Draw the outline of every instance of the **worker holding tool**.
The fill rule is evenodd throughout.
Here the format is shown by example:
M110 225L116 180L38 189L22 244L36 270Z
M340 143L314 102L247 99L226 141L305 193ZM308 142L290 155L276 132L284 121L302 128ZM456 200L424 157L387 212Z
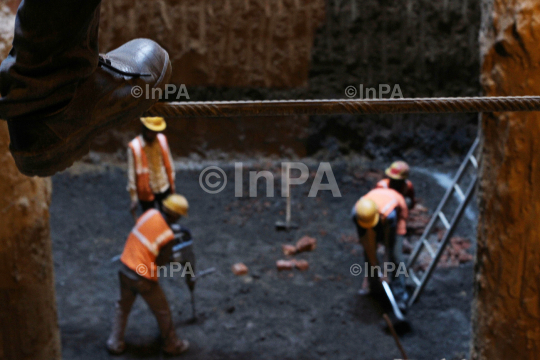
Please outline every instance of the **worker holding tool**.
M183 196L174 194L167 197L163 202L163 214L155 209L150 209L141 216L132 230L127 240L120 259L122 267L119 271L120 285L120 299L117 301L113 321L112 331L107 342L107 348L111 354L120 354L125 350L124 335L128 317L137 295L141 295L157 319L163 342L163 351L170 355L178 355L186 351L189 346L188 341L177 338L170 309L166 298L158 282L158 266L162 266L171 261L176 242L174 233L171 227L183 216L187 215L189 207L187 200ZM194 280L190 278L187 283Z
M375 294L383 293L385 284L388 280L373 272L374 267L380 265L377 256L377 242L386 246L386 257L394 266L394 270L389 274L384 274L384 276L390 275L392 294L386 294L394 297L398 307L401 311L405 310L408 297L405 287L405 277L398 271L401 261L403 235L406 233L406 220L408 216L408 209L404 197L393 189L374 189L367 193L354 205L352 217L357 228L359 239L364 249L365 258L369 266L367 276L371 292Z
M169 195L175 193L175 172L174 165L166 137L161 132L165 130L167 125L163 117L145 117L140 119L142 123L142 133L129 143L128 156L128 189L131 199L130 211L136 218L136 213L137 205L140 204L143 212L152 208L156 208L161 211L161 205L163 200Z
M189 229L177 223L171 225L175 239L175 243L172 256L174 261L181 264L184 268L188 262L191 267L192 273L186 273L185 279L191 295L192 315L192 320L195 321L197 317L196 315L195 300L194 294L196 279L194 275L196 264L196 259L193 250L193 239Z
M403 196L409 209L413 208L416 202L415 197L415 191L412 182L408 179L410 171L409 165L403 161L395 161L385 171L387 178L381 180L376 184L376 188L393 189Z

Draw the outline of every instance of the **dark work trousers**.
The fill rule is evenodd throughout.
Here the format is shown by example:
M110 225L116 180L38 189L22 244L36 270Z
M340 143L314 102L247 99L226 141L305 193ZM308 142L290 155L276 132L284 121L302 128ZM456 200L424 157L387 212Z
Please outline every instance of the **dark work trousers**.
M403 237L396 234L397 226L397 211L395 210L383 220L379 221L374 230L376 234L376 242L384 245L386 249L386 261L394 264L395 269L388 274L384 274L391 280L391 286L396 300L401 300L406 301L408 297L405 286L405 275L400 271L400 266L403 267L402 252ZM366 255L365 260L368 264L368 277L371 289L377 291L382 291L377 273L372 273L373 266L380 266L382 272L386 271L384 264L372 264ZM357 228L358 234L360 241L365 236L366 230L359 226L354 217L354 222ZM369 247L372 249L372 257L376 257L376 243Z
M52 112L65 106L72 98L78 83L92 74L98 66L98 35L100 0L23 0L19 7L16 18L13 45L8 57L3 61L0 67L0 118L14 120L18 117Z
M139 202L143 213L150 209L154 208L158 210L162 213L163 213L163 209L162 204L163 200L167 198L172 192L170 188L168 188L165 192L156 194L154 194L154 200L152 201L144 201L140 200Z
M137 296L140 295L145 301L157 320L158 324L164 344L164 348L174 346L177 338L168 302L162 289L158 282L150 280L138 275L125 267L123 270L119 271L120 285L120 298L116 304L115 315L113 319L113 324L112 337L117 341L123 341L128 318L130 312ZM127 270L130 276L126 275Z

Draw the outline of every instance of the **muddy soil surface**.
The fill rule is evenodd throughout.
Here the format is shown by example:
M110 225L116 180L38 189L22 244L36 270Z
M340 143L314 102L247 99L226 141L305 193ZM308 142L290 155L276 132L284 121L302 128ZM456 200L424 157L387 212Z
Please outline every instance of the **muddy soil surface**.
M293 219L301 228L290 232L275 232L275 222L284 218L285 201L282 197L266 198L261 180L257 198L249 198L247 173L244 169L244 198L234 198L233 166L223 166L230 181L224 191L216 195L206 194L199 185L200 167L196 165L177 172L177 189L188 197L191 206L190 217L182 221L194 234L199 271L215 266L217 272L200 280L196 291L199 320L192 325L189 293L181 277L160 279L172 308L178 335L191 341L191 349L181 359L392 359L401 358L393 339L384 329L381 318L384 308L370 298L357 295L362 278L351 276L351 264L363 263L361 246L346 240L356 236L349 215L354 202L374 184L369 169L383 169L385 164L355 164L335 161L332 165L342 196L335 199L328 190L313 198L307 197L317 167L313 167L312 176L307 183L293 189ZM82 171L73 170L53 177L54 189L51 213L59 315L64 359L83 360L111 359L105 348L118 289L117 264L109 260L121 251L132 224L124 169L102 164ZM411 359L462 359L468 357L473 273L473 263L467 263L458 267L437 270L422 297L410 310L408 316L412 330L402 335L403 345ZM130 316L126 337L127 352L116 359L161 359L157 323L143 301L138 299ZM277 272L275 261L284 258L280 245L295 242L306 234L318 240L317 250L296 257L309 261L310 270ZM445 191L434 178L413 171L412 179L425 206L433 210ZM260 161L251 170L270 169L276 176L276 195L280 195L277 165ZM237 277L232 274L231 265L243 261L249 268L249 276ZM459 234L474 240L474 220L465 220ZM444 174L458 168L456 164L438 166L437 170Z

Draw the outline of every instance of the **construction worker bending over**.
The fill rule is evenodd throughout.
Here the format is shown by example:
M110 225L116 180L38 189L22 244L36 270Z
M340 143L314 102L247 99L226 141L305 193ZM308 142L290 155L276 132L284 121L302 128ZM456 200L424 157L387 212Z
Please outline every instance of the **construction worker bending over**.
M174 164L166 137L161 133L166 127L166 121L161 117L148 117L140 119L142 123L142 134L138 136L129 143L128 156L128 189L131 199L130 211L135 214L139 202L143 212L154 207L161 211L161 202L169 195L175 193L175 173Z
M147 210L138 220L127 240L120 259L122 267L119 271L120 285L120 299L116 302L115 315L113 321L112 331L107 342L107 349L113 354L120 354L125 350L124 335L128 317L136 297L140 294L156 317L160 330L163 343L163 351L170 355L177 355L187 350L189 346L188 341L177 338L170 309L166 298L158 282L158 267L166 264L171 261L175 236L171 228L181 217L187 215L189 207L187 200L182 195L170 195L163 203L164 215L155 209Z
M408 179L410 171L409 165L403 161L396 161L389 166L384 173L389 177L379 181L376 185L376 188L394 189L404 197L409 209L413 208L416 202L415 197L415 191L412 182Z
M405 279L401 271L396 271L400 268L402 253L402 246L403 236L406 232L406 220L408 216L408 209L403 196L393 189L374 189L361 198L355 205L352 216L357 229L360 242L364 249L365 258L369 267L366 274L371 291L375 295L382 293L381 278L377 272L372 270L375 266L379 266L382 272L386 266L380 266L377 257L377 243L385 244L386 250L385 259L394 264L394 270L389 274L383 274L391 279L391 288L397 303L401 310L405 310L408 297L405 286Z

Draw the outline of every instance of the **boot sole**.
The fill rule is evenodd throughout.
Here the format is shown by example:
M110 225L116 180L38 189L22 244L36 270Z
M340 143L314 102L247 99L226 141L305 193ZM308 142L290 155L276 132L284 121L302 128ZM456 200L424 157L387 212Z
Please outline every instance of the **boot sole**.
M170 352L163 351L164 355L168 357L171 357L178 356L184 353L189 350L190 346L189 342L185 340L184 344L185 346L181 349L172 353Z
M147 101L142 101L133 107L125 110L110 119L95 127L84 130L79 134L55 146L36 153L28 152L19 152L11 150L12 155L20 172L28 176L35 176L44 177L51 176L60 171L63 171L89 152L92 140L102 133L111 129L128 123L152 107L159 99L154 99ZM172 72L172 68L168 54L167 55L163 70L160 76L152 88L159 88L165 91L165 86L170 77Z
M117 356L121 355L126 352L125 346L123 349L119 350L110 348L108 346L104 346L106 347L106 349L110 355Z

